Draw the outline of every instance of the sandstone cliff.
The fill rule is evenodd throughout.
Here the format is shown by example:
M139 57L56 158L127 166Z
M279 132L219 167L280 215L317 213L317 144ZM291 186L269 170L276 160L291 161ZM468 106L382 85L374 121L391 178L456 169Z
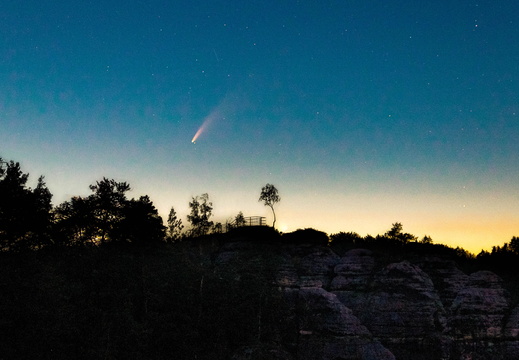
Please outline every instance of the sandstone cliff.
M276 349L271 349L272 358L301 359L485 359L519 359L519 308L514 307L501 279L492 272L482 270L466 275L453 260L432 256L416 256L388 263L386 258L367 249L353 249L340 256L326 246L306 244L270 244L265 250L277 259L272 281L274 286L282 293L294 316L286 320L294 323L291 340L278 343ZM217 250L216 267L229 262L255 247L255 242L237 243L230 242ZM254 348L242 349L235 355L235 359L253 359Z

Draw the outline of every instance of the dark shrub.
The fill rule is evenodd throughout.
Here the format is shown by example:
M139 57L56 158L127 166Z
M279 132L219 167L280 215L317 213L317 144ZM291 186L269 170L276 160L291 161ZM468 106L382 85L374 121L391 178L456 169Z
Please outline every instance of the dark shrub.
M328 244L329 239L327 234L321 231L316 230L312 228L308 228L304 229L299 229L293 232L284 234L282 236L282 241L287 243L302 244L318 245L325 246Z

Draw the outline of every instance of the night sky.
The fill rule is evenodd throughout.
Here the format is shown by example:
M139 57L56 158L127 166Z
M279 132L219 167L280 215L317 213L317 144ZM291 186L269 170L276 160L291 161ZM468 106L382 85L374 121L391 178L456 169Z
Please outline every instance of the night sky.
M21 162L23 170L30 173L33 187L39 174L45 175L55 206L75 195L89 195L88 186L104 176L131 183L130 198L148 194L165 219L172 205L186 222L190 197L207 192L214 205L214 220L224 222L242 210L245 216L262 215L272 221L270 209L258 201L261 187L270 182L278 188L282 200L277 206L277 227L283 231L311 227L330 233L349 231L374 235L385 232L397 221L404 224L404 231L420 236L430 235L436 243L462 247L474 252L502 244L519 235L519 3L515 0L491 1L252 1L165 1L99 1L25 0L0 3L0 157ZM195 144L191 140L204 123Z

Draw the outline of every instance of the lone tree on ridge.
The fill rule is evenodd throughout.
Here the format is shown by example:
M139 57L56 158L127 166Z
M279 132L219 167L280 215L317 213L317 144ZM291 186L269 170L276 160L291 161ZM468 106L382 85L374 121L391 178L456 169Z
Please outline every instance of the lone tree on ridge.
M274 185L268 183L262 188L260 196L258 201L263 201L264 205L270 207L273 213L274 218L273 223L273 227L275 227L276 217L274 209L274 204L275 204L281 200L280 196L278 195L278 191Z

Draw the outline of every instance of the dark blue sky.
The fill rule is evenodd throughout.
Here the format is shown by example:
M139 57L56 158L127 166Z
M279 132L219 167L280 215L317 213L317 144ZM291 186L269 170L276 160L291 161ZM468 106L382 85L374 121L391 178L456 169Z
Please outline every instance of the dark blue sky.
M56 204L74 195L88 194L88 185L105 176L127 181L135 188L132 195L149 194L164 215L172 205L184 216L191 196L207 192L214 201L216 220L224 221L241 210L247 215L270 215L257 200L261 186L270 181L280 189L279 222L282 231L311 226L329 232L356 231L362 234L385 232L396 220L418 235L430 234L435 241L477 249L503 243L518 234L519 202L518 186L519 164L519 4L514 1L243 1L44 1L5 2L0 5L0 156L19 161L34 177L45 174ZM194 145L191 140L205 120L207 124Z

